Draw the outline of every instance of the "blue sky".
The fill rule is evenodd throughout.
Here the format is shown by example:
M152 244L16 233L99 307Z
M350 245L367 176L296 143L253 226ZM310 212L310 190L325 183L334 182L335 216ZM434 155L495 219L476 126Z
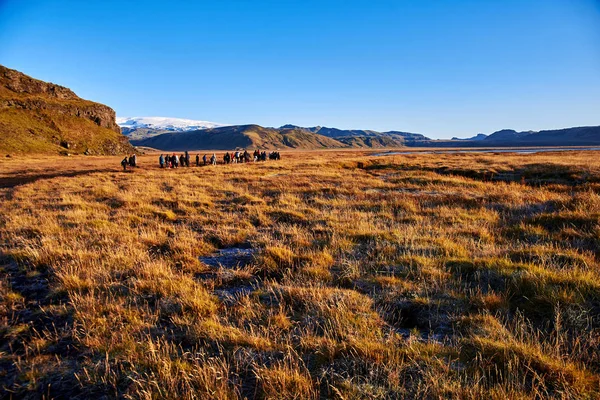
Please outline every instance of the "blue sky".
M0 0L0 64L72 88L79 96L112 106L119 116L170 116L235 124L254 123L272 127L288 123L306 126L320 125L347 128L420 132L434 138L463 137L502 129L533 130L600 124L600 0L518 0L309 1L118 1L46 1Z

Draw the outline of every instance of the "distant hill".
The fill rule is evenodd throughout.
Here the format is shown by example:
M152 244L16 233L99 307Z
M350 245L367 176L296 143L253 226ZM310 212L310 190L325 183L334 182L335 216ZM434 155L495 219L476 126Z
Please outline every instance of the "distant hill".
M164 133L175 132L182 132L220 127L228 125L206 121L166 117L119 117L115 120L122 130L120 131L131 140L140 140Z
M487 138L488 136L488 135L481 133L469 138L462 138L454 137L450 140L457 141L461 141L472 140L474 141L479 140L483 140Z
M301 129L292 128L286 129L267 128L256 125L238 125L183 132L176 132L166 133L140 140L131 140L132 145L150 147L166 151L203 150L214 150L251 149L271 149L294 148L312 149L349 147L348 145L339 141Z
M15 70L0 65L0 153L54 153L119 154L132 152L133 148L122 134L115 120L115 112L108 106L79 98L75 93L65 87L35 79Z
M520 132L508 129L497 131L481 139L476 138L458 140L454 139L449 141L431 141L421 145L432 147L536 147L545 146L549 147L556 146L593 146L600 145L600 126L592 126L590 127L577 127L553 130L531 131L526 131Z
M348 136L340 137L336 138L336 140L347 145L347 146L355 148L373 148L398 147L402 147L406 145L406 143L404 139L400 137L381 135L377 136Z

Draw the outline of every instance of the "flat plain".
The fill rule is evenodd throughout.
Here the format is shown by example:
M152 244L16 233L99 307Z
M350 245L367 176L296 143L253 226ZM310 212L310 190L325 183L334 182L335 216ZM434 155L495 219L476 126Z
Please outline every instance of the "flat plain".
M597 152L525 154L418 154L378 157L358 151L283 152L281 161L161 170L156 155L139 156L139 167L122 172L119 157L17 157L0 159L0 392L4 398L97 398L337 399L459 398L463 399L598 398L600 394L600 159Z

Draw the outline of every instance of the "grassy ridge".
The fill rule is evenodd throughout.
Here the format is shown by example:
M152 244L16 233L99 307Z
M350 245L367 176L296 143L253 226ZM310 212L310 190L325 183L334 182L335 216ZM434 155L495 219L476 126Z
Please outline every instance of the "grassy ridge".
M114 110L104 105L79 98L67 88L38 80L0 65L0 153L9 154L49 154L66 153L81 154L87 151L88 154L120 154L133 152L133 148L121 133L116 123Z
M168 170L157 169L155 156L140 156L141 169L119 172L116 158L86 158L83 166L73 165L80 160L36 159L18 179L12 178L20 166L0 159L2 268L0 290L2 390L20 397L42 393L83 398L102 394L135 398L497 398L597 398L600 394L600 162L590 153L524 155L462 154L373 158L350 152L286 153L282 162ZM205 258L230 247L254 248L252 261L247 265L215 267Z

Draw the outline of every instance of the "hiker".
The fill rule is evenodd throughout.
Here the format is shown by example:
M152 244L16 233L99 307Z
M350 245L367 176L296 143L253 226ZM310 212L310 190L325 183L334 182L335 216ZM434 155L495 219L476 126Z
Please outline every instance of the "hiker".
M224 156L224 160L225 164L229 164L231 160L230 161L230 156L228 152L226 152Z
M199 154L197 154L196 157L196 166L199 166L200 161Z
M250 162L250 155L247 151L246 149L243 154L243 158L245 163Z
M174 168L178 168L179 164L179 160L177 155L173 154L171 158L172 159L173 167Z
M189 155L188 151L185 151L185 154L186 166L189 167Z
M207 154L204 154L203 157L203 162L206 167L207 164Z
M235 162L238 163L240 162L240 153L241 152L237 151L235 153Z
M137 156L138 155L134 154L132 156L132 166L135 167L137 166Z
M232 152L231 151L230 157L231 163L235 163L236 161L234 157L234 153Z
M160 168L164 168L165 166L165 158L163 154L161 154L159 158L159 160Z
M179 157L180 164L182 167L186 166L186 158L184 154L181 154Z
M123 170L126 170L127 169L128 161L129 163L128 158L126 155L125 157L121 162L121 164L123 168Z
M216 155L214 152L211 158L211 164L213 165L217 165L217 162Z

